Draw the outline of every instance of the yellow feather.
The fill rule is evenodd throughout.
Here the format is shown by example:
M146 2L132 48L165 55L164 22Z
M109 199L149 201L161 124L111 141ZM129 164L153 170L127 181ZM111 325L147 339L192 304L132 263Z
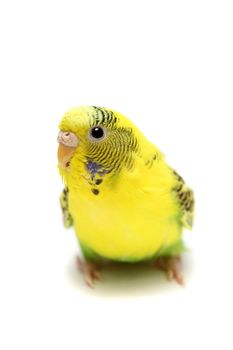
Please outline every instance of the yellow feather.
M94 112L91 107L83 107L70 110L64 117L60 124L60 129L64 131L71 131L77 134L79 141L79 146L67 169L59 169L69 190L69 210L74 222L75 231L81 244L89 248L99 255L106 258L123 261L135 261L150 258L161 250L174 244L180 240L182 228L181 211L174 189L177 184L177 179L171 169L166 163L163 156L159 150L145 138L143 134L126 118L119 113L114 112L118 120L117 128L123 127L132 129L133 133L139 144L138 151L133 153L133 165L129 170L125 166L114 176L110 173L105 175L100 186L94 188L99 191L98 195L93 194L90 183L91 178L87 168L87 160L86 156L87 144L86 137L89 125L90 114Z

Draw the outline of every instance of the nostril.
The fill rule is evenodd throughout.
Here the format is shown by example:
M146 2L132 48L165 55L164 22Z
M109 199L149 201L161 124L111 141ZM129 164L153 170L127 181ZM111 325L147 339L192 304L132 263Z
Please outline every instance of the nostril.
M68 147L76 147L78 145L78 141L77 137L74 133L67 131L61 131L58 136L58 142L59 142Z

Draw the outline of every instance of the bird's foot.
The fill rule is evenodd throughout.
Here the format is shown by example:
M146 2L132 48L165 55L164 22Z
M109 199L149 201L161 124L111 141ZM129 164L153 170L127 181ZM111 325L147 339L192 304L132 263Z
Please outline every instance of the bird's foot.
M86 260L81 260L78 256L77 258L77 265L79 270L84 276L85 281L87 285L91 288L94 288L95 281L99 281L101 280L100 267L94 263Z
M178 256L167 256L163 257L160 257L156 260L154 265L157 269L165 271L169 280L171 281L174 280L179 284L183 286L184 286L184 281L182 273L181 258Z

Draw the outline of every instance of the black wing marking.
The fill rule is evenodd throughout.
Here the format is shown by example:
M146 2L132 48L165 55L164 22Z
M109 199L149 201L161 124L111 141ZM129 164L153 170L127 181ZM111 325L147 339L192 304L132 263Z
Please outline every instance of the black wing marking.
M60 203L63 214L63 218L64 226L68 228L72 226L73 224L73 219L69 211L68 200L68 196L69 192L67 188L64 188L64 189L60 196Z
M177 184L174 189L176 196L177 199L181 209L182 217L182 224L188 228L192 228L193 223L194 209L195 202L194 198L194 194L192 190L186 185L184 180L183 179L177 172L173 170L173 174L174 174L177 180Z

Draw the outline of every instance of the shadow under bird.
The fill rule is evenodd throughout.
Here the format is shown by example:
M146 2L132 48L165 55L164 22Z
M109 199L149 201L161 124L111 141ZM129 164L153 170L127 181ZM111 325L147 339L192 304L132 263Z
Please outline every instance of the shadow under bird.
M159 149L149 141L131 121L121 114L103 107L89 106L72 108L64 115L59 125L58 146L59 171L65 186L60 198L61 205L63 212L65 226L69 227L73 225L83 254L83 259L78 259L79 267L84 275L86 283L90 286L94 286L94 281L100 278L100 268L102 263L107 261L131 263L150 262L157 268L165 271L169 279L174 279L180 284L184 283L181 268L181 255L185 248L182 239L182 232L184 227L191 229L193 220L194 206L194 199L193 192L185 183L182 177L167 164L163 155Z

